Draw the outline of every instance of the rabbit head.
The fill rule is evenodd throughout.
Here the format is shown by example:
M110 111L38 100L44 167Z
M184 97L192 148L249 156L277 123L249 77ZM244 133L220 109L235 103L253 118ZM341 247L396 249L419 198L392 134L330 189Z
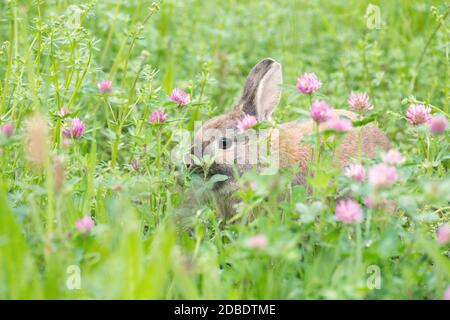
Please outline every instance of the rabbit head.
M257 167L263 162L262 155L268 153L265 149L267 137L267 130L243 130L238 126L244 117L259 122L270 122L272 113L278 104L281 94L282 73L280 64L271 58L263 60L254 66L249 74L241 97L236 105L228 112L206 121L196 133L194 139L193 154L199 158L209 157L215 159L209 170L209 175L218 174L228 175L231 179L235 169L241 173L251 168Z

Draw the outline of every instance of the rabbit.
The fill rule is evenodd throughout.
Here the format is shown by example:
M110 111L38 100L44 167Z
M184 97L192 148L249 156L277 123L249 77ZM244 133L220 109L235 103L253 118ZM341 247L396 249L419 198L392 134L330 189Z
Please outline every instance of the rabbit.
M240 120L246 115L254 116L258 122L272 122L272 114L279 102L281 95L282 73L281 64L270 58L266 58L255 65L249 74L239 101L229 112L215 117L205 122L195 133L193 143L193 152L198 158L207 155L215 159L209 170L209 175L220 174L228 176L226 181L215 183L214 192L220 214L227 217L234 213L234 206L237 200L233 198L233 194L239 187L233 176L236 171L240 174L253 168L262 171L265 167L260 165L258 161L248 161L251 157L250 150L257 150L261 143L261 136L271 150L271 154L277 161L277 165L282 168L298 165L300 169L293 183L306 185L306 178L308 174L308 165L314 158L313 148L310 144L302 143L302 139L313 132L314 125L312 120L301 122L294 121L281 124L276 128L265 130L265 135L258 132L244 135L237 127ZM379 149L386 151L391 147L388 138L375 124L370 123L361 127L361 138L360 151L363 156L370 158L375 157ZM354 129L344 135L337 148L334 157L334 162L341 169L348 165L358 153L358 131ZM353 112L346 110L338 109L333 111L335 117L346 117L352 120L357 120L357 115ZM319 130L327 129L327 123L319 125ZM256 154L256 158L260 159L260 154Z

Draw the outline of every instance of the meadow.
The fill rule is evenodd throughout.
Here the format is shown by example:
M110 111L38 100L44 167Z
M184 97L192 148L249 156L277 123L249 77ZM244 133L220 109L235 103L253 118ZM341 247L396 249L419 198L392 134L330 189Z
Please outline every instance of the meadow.
M449 50L448 3L440 1L246 0L125 1L3 0L0 4L0 224L0 299L450 299L450 175L450 139L444 123L449 117ZM356 181L335 168L327 159L326 149L317 175L307 181L313 190L291 183L296 168L281 170L275 175L261 175L252 170L236 178L242 187L236 195L241 201L235 217L226 219L219 214L211 192L215 183L224 177L198 174L173 158L172 149L178 145L176 130L194 131L195 121L204 121L231 108L241 94L247 74L256 63L269 56L282 64L284 81L281 101L273 116L275 125L286 121L310 119L311 98L299 91L295 83L302 74L314 72L323 85L313 96L336 108L347 109L350 92L366 92L373 107L362 121L375 123L387 134L393 147L402 154L392 162L396 177L375 191L369 177ZM343 223L336 214L337 201L350 193L363 216L359 223ZM411 105L421 105L429 117L440 117L445 130L437 130L429 122L413 124L407 112ZM381 152L376 158L361 161L367 172L387 159ZM189 95L188 103L176 103L170 94L178 87Z

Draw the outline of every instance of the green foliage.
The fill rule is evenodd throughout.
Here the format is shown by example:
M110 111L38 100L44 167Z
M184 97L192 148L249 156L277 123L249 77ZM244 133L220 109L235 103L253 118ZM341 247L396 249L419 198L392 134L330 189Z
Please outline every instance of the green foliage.
M16 132L8 138L0 132L0 299L66 299L70 298L169 299L440 299L450 283L449 246L436 242L435 229L450 219L449 135L433 136L426 127L409 127L404 116L408 103L419 102L429 105L435 114L449 115L448 7L440 1L377 1L381 15L381 28L368 29L365 16L369 1L269 1L169 0L103 1L10 0L0 3L0 125L13 122ZM350 195L362 205L366 196L375 192L366 184L357 184L341 174L330 159L339 138L323 147L320 164L310 166L316 174L307 177L308 187L291 184L299 168L281 170L275 175L261 175L251 170L236 179L239 185L237 215L227 220L219 216L212 196L214 184L228 179L222 175L206 177L214 159L195 159L205 172L196 173L174 159L172 149L180 142L175 133L183 129L192 134L197 120L204 121L232 107L239 97L249 68L265 57L271 57L283 64L283 98L274 115L275 123L307 119L310 100L295 90L295 79L303 72L315 72L324 84L317 96L337 108L346 108L349 91L367 91L375 108L371 116L352 122L355 127L372 122L378 124L407 159L398 169L400 180L393 186L374 193L386 203L375 208L363 207L364 219L361 225L344 225L334 218L335 201ZM28 122L33 114L43 114L49 122L49 146L40 148L45 162L39 167L30 157ZM61 132L74 116L86 123L86 131L80 139L66 139ZM168 98L174 86L189 93L192 102L182 108ZM85 215L94 217L95 227L86 235L75 228L76 222ZM168 115L166 123L150 125L149 118L153 111L163 107ZM380 269L381 285L377 290L369 286L372 265ZM106 79L112 80L113 92L100 95L96 84ZM258 247L251 244L257 234L266 238L267 244ZM381 154L375 160L361 159L366 167L381 161ZM70 115L60 115L62 108L69 108ZM257 128L266 129L270 124L260 123ZM63 159L62 169L58 167L59 156Z

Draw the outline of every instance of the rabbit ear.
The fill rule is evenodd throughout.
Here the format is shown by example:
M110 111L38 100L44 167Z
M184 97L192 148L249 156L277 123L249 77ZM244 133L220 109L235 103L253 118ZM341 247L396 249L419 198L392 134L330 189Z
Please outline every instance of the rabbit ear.
M249 74L239 105L245 113L255 116L258 121L270 121L272 113L279 102L281 95L282 73L280 64L272 59L268 58L263 60L253 67Z

